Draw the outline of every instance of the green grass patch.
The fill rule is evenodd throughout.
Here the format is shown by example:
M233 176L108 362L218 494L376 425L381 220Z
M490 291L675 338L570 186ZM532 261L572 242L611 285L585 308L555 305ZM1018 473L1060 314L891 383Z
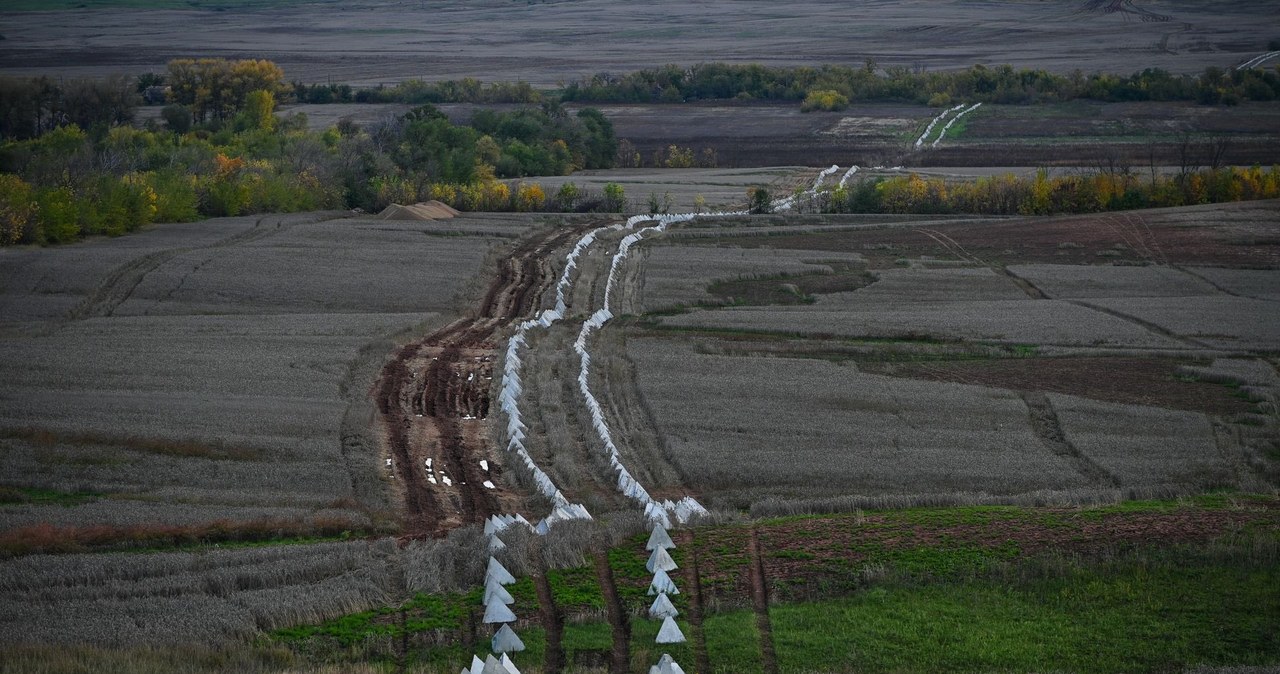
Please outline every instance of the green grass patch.
M816 302L816 295L853 291L868 286L878 278L867 272L859 270L843 269L834 273L790 274L780 274L754 278L715 281L707 287L707 291L728 306L785 305L811 304Z
M1188 664L1266 664L1280 661L1280 640L1273 627L1280 619L1280 568L1234 568L1211 564L1151 568L1138 563L1079 570L1066 577L1043 580L1017 587L982 581L912 587L879 587L850 598L814 603L777 606L770 611L782 670L890 672L1072 671L1106 672L1175 671Z
M98 493L83 491L70 492L48 489L25 487L0 486L0 505L21 504L73 506L98 500L104 495Z

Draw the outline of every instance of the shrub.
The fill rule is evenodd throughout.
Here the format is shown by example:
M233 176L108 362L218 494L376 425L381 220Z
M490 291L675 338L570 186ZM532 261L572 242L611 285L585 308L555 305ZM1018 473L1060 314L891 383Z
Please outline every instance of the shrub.
M578 202L581 197L581 191L576 184L569 182L565 182L557 192L555 199L556 210L567 212L573 211Z
M41 190L36 199L39 203L39 236L44 242L55 243L64 243L76 240L81 235L81 225L79 219L80 206L73 191L65 186Z
M616 183L608 183L603 187L604 199L603 207L606 212L620 213L625 210L627 201L623 187Z
M928 106L938 108L951 106L952 101L951 96L945 92L936 92L928 100Z
M522 184L517 188L516 201L516 207L518 211L525 212L539 211L543 207L545 200L545 193L539 184Z
M770 193L765 187L754 187L748 189L749 212L755 214L768 213L772 212L772 198Z
M803 101L801 108L802 112L809 112L817 110L826 111L836 111L843 110L848 107L849 101L847 97L834 90L817 90L809 92Z
M32 187L14 174L0 174L0 244L7 244L19 242L27 235L36 206L32 199Z

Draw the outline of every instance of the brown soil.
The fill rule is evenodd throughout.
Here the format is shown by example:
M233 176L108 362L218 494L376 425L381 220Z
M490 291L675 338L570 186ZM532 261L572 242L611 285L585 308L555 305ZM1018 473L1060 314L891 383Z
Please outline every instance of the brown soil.
M500 465L493 460L486 423L498 334L505 326L534 312L541 292L555 281L548 254L578 234L579 228L542 231L516 248L502 263L474 316L458 320L416 342L403 346L383 369L375 388L384 442L403 495L404 509L403 528L406 537L440 536L463 524L480 522L499 511L512 510L519 497L502 486ZM498 485L494 490L482 485L487 479ZM489 458L488 473L478 463Z
M762 671L766 674L777 674L778 668L769 611L769 601L765 567L763 562L757 530L752 526L747 543L750 561L749 570L749 578L753 608L755 613L760 642Z
M1180 377L1176 368L1184 362L1168 359L1103 357L1099 358L1019 358L961 361L859 363L859 370L886 375L969 384L1025 391L1037 391L1075 395L1104 401L1194 411L1219 416L1227 416L1255 411L1253 405L1228 386Z
M538 600L540 619L546 635L546 641L543 668L544 674L559 674L566 665L566 656L562 641L564 626L564 616L556 603L550 582L547 577L545 568L541 568L532 577Z
M690 588L688 616L695 660L695 671L701 673L711 671L703 626L705 606L701 584L697 547L693 545L694 536L688 528L677 533L680 543L688 552L688 577Z
M612 638L609 670L611 674L627 674L629 670L630 639L631 635L629 618L618 591L613 572L607 554L604 550L598 549L593 552L593 560L598 580L605 602L607 618L611 628Z

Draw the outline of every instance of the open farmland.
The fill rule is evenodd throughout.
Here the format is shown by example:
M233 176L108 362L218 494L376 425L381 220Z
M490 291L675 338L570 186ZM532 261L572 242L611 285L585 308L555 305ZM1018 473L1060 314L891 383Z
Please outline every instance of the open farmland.
M1272 286L1280 276L1274 244L1264 232L1277 215L1275 202L1079 218L1027 220L849 219L833 216L774 217L772 226L689 225L647 245L634 263L638 280L624 306L635 314L625 343L634 381L610 380L610 386L639 388L664 460L711 503L740 509L770 498L802 503L877 503L877 496L953 500L1003 498L1069 502L1115 488L1180 492L1224 485L1250 489L1267 482L1266 456L1275 449L1275 354L1280 343ZM805 279L839 276L832 263L873 277L854 288L818 287L795 302L782 300ZM737 288L738 297L715 297L712 290Z
M368 389L395 340L444 324L473 296L494 254L537 222L527 217L464 216L445 222L363 220L332 213L225 219L181 225L159 225L128 238L89 241L55 249L9 249L0 254L3 281L0 367L5 385L0 393L0 538L7 554L262 539L296 540L398 531L395 492L371 426L373 408ZM4 563L4 640L114 644L214 643L246 637L261 629L334 616L385 602L399 584L388 580L387 552L361 541L190 554L166 552L19 558Z
M10 72L61 75L160 70L168 59L195 55L270 58L302 81L380 84L409 78L519 80L543 87L605 71L617 72L671 63L689 64L715 58L726 62L776 65L859 64L870 57L884 66L947 68L976 63L1011 63L1057 71L1131 71L1156 66L1176 73L1198 72L1211 63L1226 68L1266 53L1280 8L1274 0L1208 4L1187 0L1142 0L1124 3L922 0L835 5L811 0L787 4L718 1L692 4L666 0L637 8L603 0L568 3L513 4L499 1L417 4L387 0L292 2L253 7L245 3L181 3L171 0L78 3L15 0L0 15L6 38L0 50L0 68ZM71 12L17 11L77 8Z

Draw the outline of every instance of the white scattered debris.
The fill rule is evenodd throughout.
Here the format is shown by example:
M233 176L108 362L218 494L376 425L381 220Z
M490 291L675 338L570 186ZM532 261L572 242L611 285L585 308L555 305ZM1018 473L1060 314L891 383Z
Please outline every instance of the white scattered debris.
M446 475L442 473L441 478L445 486L452 486L452 480Z
M487 460L481 459L479 462L480 467L487 472L489 471L489 465Z
M488 489L496 489L496 487L493 482L489 480L486 480L483 482L483 486Z

